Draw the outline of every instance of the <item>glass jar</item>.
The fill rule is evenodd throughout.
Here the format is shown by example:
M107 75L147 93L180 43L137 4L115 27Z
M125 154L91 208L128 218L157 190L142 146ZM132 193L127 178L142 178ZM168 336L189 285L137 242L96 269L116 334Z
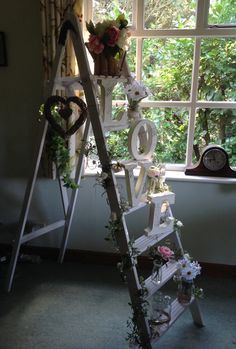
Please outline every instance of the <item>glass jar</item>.
M151 278L152 282L157 283L155 284L160 284L162 281L162 263L156 260L153 261L153 266Z
M183 303L189 303L191 300L193 293L194 285L193 280L181 280L178 285L178 289L177 296L179 303L185 304Z
M163 295L163 293L159 291L153 295L151 303L151 311L149 323L150 323L151 334L152 338L155 338L160 336L160 334L168 328L170 320L171 320L171 297L167 295Z

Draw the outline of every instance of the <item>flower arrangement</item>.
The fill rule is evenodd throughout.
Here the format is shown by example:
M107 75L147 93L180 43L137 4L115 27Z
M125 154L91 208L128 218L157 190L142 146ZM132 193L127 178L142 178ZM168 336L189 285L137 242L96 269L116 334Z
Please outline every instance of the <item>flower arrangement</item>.
M145 98L151 94L149 89L141 82L136 80L133 80L132 83L126 85L125 90L126 95L127 93L128 104L128 108L131 110L137 110L137 108L141 100Z
M178 261L178 275L180 279L188 282L189 281L193 281L196 277L196 276L200 274L201 270L201 267L197 261L192 261L189 255L188 254L184 254L183 258L179 260Z
M193 295L196 297L202 298L203 296L203 292L202 288L195 287L193 279L194 280L201 272L201 267L197 261L193 261L190 257L188 253L184 254L182 258L178 260L177 268L177 272L175 276L174 277L174 281L178 281L178 301L181 303L189 303L191 300Z
M164 246L151 247L149 250L149 255L153 260L153 267L152 272L151 279L153 282L158 284L162 282L162 271L161 267L169 261L173 259L174 257L174 253L169 247L162 245Z
M152 194L168 191L169 189L168 185L165 182L165 166L160 164L156 166L153 166L155 165L150 166L147 172L147 190L149 195Z
M149 255L152 259L156 261L160 264L163 265L167 263L169 261L174 258L174 253L168 246L162 245L164 246L156 246L149 249Z
M90 52L96 55L103 53L107 56L112 56L118 60L122 57L124 52L128 49L128 40L131 34L127 26L128 22L125 17L124 14L120 14L115 20L105 20L94 25L92 21L86 23L87 30L90 34L87 46Z

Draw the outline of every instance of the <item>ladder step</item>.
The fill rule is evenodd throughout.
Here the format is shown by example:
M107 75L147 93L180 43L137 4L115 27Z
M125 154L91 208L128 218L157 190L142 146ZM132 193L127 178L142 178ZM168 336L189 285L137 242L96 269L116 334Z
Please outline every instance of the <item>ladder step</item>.
M174 323L183 313L189 306L194 300L194 296L189 304L184 305L179 303L177 299L174 300L171 305L171 318L169 323L166 323L158 326L157 329L158 335L157 335L151 340L152 344L159 340L161 336L163 336L167 331Z
M125 216L135 212L136 211L147 206L148 205L150 204L147 202L140 202L138 205L130 208L122 214Z
M173 233L173 231L171 232L167 231L160 234L147 236L146 235L142 235L142 236L135 240L134 244L134 248L138 250L138 255L140 255L153 246L165 238L169 235Z
M163 286L167 281L171 279L176 272L178 263L176 262L168 262L168 263L162 266L162 281L158 284L154 282L153 283L152 276L148 277L145 281L145 288L147 289L148 293L148 294L147 298L152 296L155 292Z
M70 87L74 89L75 90L81 90L83 89L83 85L82 87L80 76L66 76L68 77L64 77L56 78L54 81L56 90L57 89L64 89Z
M60 220L58 221L53 223L43 227L43 228L38 229L32 232L22 236L21 241L21 243L24 243L38 237L47 233L51 231L61 227L65 225L65 220Z

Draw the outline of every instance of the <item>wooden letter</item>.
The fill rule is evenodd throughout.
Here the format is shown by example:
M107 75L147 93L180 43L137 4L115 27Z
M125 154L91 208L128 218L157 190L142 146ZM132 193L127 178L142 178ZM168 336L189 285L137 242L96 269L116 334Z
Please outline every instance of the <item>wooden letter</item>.
M171 209L169 206L170 204L174 204L175 200L175 194L171 192L164 192L162 193L152 194L148 197L151 198L151 202L149 218L149 222L148 226L145 230L146 235L159 235L165 233L167 233L173 231L174 220L172 216ZM162 210L162 207L164 203L167 203L167 208L163 214Z
M147 160L136 162L138 161L129 160L127 161L122 161L122 165L124 166L125 170L125 174L127 193L129 205L133 207L138 205L140 202L146 180L148 168L150 167L151 163L152 162ZM140 165L140 170L136 183L135 182L134 173L134 169L137 168L137 165Z
M131 127L129 133L128 140L128 144L129 152L132 157L137 160L143 160L145 159L150 160L152 156L156 146L157 140L157 135L156 128L155 124L151 121L146 119L142 119L134 122Z
M102 123L104 128L108 131L123 129L128 127L128 121L127 113L125 110L115 119L112 118L112 93L115 86L118 82L123 82L127 79L121 78L115 78L107 77L105 78L100 78L97 80L98 84L100 87L100 115Z

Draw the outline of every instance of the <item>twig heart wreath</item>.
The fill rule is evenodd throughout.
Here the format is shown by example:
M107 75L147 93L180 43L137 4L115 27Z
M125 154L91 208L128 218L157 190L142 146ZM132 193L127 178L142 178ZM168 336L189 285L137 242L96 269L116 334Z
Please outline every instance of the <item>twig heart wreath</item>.
M87 106L83 100L76 96L73 96L66 99L60 96L51 96L46 100L44 107L44 115L47 120L55 131L64 139L68 139L82 126L85 121L87 117ZM79 108L81 112L78 119L74 122L70 128L68 129L63 128L60 124L55 118L51 110L56 106L58 107L58 114L64 121L68 122L70 116L72 115L73 111L70 106L71 102L76 104Z

